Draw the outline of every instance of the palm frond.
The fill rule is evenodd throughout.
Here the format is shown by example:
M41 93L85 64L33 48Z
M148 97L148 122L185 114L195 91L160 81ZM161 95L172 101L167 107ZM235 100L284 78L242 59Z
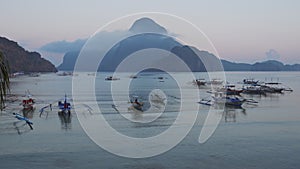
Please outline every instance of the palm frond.
M0 52L0 110L2 111L5 105L5 98L10 88L9 83L10 85L9 73L9 69L8 62L7 62L5 57L1 51Z

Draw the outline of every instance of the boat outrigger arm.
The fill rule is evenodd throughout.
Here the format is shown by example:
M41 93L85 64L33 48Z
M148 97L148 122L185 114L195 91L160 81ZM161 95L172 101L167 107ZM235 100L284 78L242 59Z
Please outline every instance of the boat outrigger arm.
M14 117L17 119L21 121L25 121L28 126L29 126L32 131L33 129L32 124L33 126L33 122L32 122L27 118L17 113L13 113Z

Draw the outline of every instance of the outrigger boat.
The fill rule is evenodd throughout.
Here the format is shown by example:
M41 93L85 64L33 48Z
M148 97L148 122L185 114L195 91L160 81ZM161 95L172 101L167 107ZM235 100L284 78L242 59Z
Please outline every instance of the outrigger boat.
M212 79L211 81L207 82L207 84L216 85L221 85L225 82L223 80L219 79Z
M237 96L227 96L225 93L221 92L214 92L211 97L213 98L210 100L205 100L203 99L199 102L198 103L211 106L213 105L220 106L225 105L223 106L232 107L241 107L242 105L242 104L247 100Z
M130 101L131 105L132 103L132 108L136 109L137 110L142 112L143 110L143 102L139 102L138 100L138 96L133 96L131 100Z
M208 91L208 93L212 93L221 92L227 95L235 95L240 96L240 95L243 91L243 89L237 89L235 85L233 84L227 84L223 87L215 89L215 91Z
M133 102L132 105L132 107L136 109L136 110L143 111L143 103L137 103Z
M250 85L246 86L243 86L243 93L257 95L266 95L266 89L262 87L259 85Z
M59 110L58 113L61 114L65 114L70 115L71 111L71 105L67 100L67 96L65 95L64 101L58 101L58 106Z
M243 87L243 92L249 94L255 94L266 95L268 93L283 93L284 91L288 91L292 92L293 90L290 88L285 86L281 83L277 82L266 82L262 83L253 85L247 85Z
M227 95L223 92L214 92L211 97L213 98L210 100L205 100L203 99L199 102L197 103L212 106L212 105L219 106L232 107L241 108L241 107L245 102L250 103L259 103L251 99L246 99L242 97L237 95L233 95L229 96Z
M213 102L217 104L225 104L225 106L241 107L242 105L246 100L246 99L240 97L234 96L228 96L223 94L225 93L221 92L217 92L211 97L213 98Z
M205 79L197 79L193 81L193 84L199 86L197 87L204 86L205 86L207 82L206 81Z
M73 76L73 72L58 72L57 75L60 76Z
M28 90L25 94L27 94L23 97L22 102L23 103L21 103L23 107L23 109L34 109L35 107L35 100L29 92Z
M253 78L251 79L243 79L243 84L254 85L258 85L259 81L260 80L254 80Z
M236 95L240 96L240 95L243 91L243 89L237 89L235 85L233 84L227 84L222 88L221 88L217 91L226 93L226 95Z
M63 99L59 99L59 101L56 101L49 104L41 108L39 112L40 112L40 117L42 117L43 113L46 112L46 118L47 118L49 111L46 110L49 108L51 112L52 111L54 107L55 111L58 109L58 115L66 115L70 116L71 115L71 111L72 107L70 101L71 99L67 97L66 93ZM87 105L85 104L78 104L80 105L87 109L87 110L91 115L93 109ZM52 105L55 103L57 103L57 106L52 107Z
M281 93L285 91L294 91L290 88L285 86L281 83L277 82L266 82L261 85L261 86L267 89L268 89L267 92L274 93Z

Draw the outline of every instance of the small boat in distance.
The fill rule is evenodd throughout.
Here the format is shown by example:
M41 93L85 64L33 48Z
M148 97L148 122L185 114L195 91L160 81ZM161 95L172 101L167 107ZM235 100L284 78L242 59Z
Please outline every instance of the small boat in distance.
M214 85L221 85L225 82L223 80L219 79L212 79L211 81L207 82L207 84Z
M57 75L60 76L73 76L73 72L58 72Z
M204 86L205 86L207 82L206 81L205 79L195 79L197 80L193 80L193 84L199 86L197 87Z
M11 76L9 77L14 78L20 76L22 76L26 74L23 72L16 72L9 75Z
M40 73L31 73L30 72L29 77L39 77L40 75Z
M119 80L121 79L116 77L110 76L109 76L104 79L107 81Z
M227 95L236 95L240 96L240 95L243 91L243 89L237 88L236 87L234 84L226 84L224 87L218 88L214 91L208 91L208 93L209 93L221 92Z
M255 80L252 78L250 79L243 79L243 84L253 85L257 85L259 82L259 80Z
M130 78L135 79L139 77L136 75L130 75Z

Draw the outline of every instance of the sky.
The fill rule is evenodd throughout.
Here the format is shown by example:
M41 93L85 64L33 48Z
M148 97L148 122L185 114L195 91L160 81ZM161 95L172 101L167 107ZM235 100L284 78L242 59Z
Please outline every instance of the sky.
M0 9L0 35L16 41L26 49L40 51L41 47L49 43L63 40L70 41L75 41L79 39L86 39L96 32L99 28L111 21L126 15L141 12L160 12L167 13L181 17L191 22L204 32L214 45L220 57L231 61L252 63L269 59L276 59L288 63L300 63L300 50L299 46L300 42L300 1L296 0L229 0L225 1L209 0L204 1L200 0L79 0L53 0L49 1L35 0L0 0L1 4ZM61 56L42 52L43 57L57 63L59 59L55 58ZM175 25L177 28L181 25Z

